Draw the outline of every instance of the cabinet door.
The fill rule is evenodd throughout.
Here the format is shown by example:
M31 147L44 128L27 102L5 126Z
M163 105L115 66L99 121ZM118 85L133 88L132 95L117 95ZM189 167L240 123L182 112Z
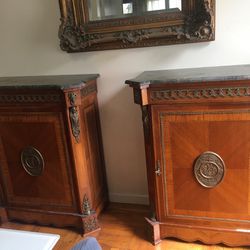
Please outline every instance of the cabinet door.
M250 191L249 182L250 172L249 168L250 150L250 110L233 110L229 109L217 110L192 110L178 109L183 111L169 110L163 106L159 106L153 109L155 141L156 153L156 157L160 162L162 174L157 177L158 196L158 200L160 204L158 211L158 219L162 222L169 222L177 219L181 221L188 221L194 219L199 222L199 219L207 220L209 225L220 221L235 222L243 222L250 219Z
M1 178L1 186L3 187L5 200L4 205L8 207L24 207L50 210L55 211L75 211L76 209L71 186L69 162L64 129L62 114L50 112L43 112L39 113L33 112L27 112L25 113L1 113L0 120L0 156Z

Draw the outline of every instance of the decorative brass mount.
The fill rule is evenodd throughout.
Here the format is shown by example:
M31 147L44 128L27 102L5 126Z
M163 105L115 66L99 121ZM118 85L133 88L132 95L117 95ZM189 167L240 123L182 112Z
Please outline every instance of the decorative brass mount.
M40 176L42 173L44 169L44 160L42 154L35 148L31 146L24 148L21 153L21 163L24 169L29 175L34 176Z
M80 135L80 125L78 109L76 105L76 99L77 95L73 92L70 92L68 95L69 102L71 106L70 108L69 106L69 116L71 125L72 133L77 143L79 143Z
M224 176L225 170L225 165L223 159L217 154L213 152L208 151L203 153L199 156L195 162L194 169L194 174L197 181L204 187L209 188L213 188L219 184L222 180Z

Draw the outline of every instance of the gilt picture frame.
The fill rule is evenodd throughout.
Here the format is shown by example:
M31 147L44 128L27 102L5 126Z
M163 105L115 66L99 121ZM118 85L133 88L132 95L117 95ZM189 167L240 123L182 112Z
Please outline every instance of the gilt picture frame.
M213 41L215 38L215 0L182 0L182 10L177 12L155 13L144 15L91 21L89 18L89 8L87 0L59 0L61 16L61 22L59 32L60 46L62 50L70 53L75 52L82 52L103 50L133 48L178 44Z

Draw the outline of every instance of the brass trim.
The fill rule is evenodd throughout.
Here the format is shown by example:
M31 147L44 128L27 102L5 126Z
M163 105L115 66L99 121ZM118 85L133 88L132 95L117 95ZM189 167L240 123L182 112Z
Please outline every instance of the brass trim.
M83 200L83 214L86 215L90 215L91 213L91 208L89 200L86 194L85 193Z
M250 223L250 220L239 219L235 219L221 218L219 217L215 218L203 216L198 216L184 215L172 214L167 216L169 217L167 218L176 218L183 219L187 218L191 220L195 220L204 219L210 221L220 221L235 222L246 223Z

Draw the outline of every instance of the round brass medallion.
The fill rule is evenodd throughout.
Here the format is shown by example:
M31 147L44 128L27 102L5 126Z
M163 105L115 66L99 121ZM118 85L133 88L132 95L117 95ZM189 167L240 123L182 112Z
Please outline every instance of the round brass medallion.
M21 153L21 162L24 169L29 175L34 176L39 176L42 174L44 167L44 162L43 158L41 154L38 150L33 147L28 147L24 149L23 150Z
M224 162L221 157L217 154L213 152L208 151L203 153L199 156L195 162L194 169L195 178L196 178L199 183L203 186L208 188L212 188L218 185L222 180L224 176L225 169L225 165Z

